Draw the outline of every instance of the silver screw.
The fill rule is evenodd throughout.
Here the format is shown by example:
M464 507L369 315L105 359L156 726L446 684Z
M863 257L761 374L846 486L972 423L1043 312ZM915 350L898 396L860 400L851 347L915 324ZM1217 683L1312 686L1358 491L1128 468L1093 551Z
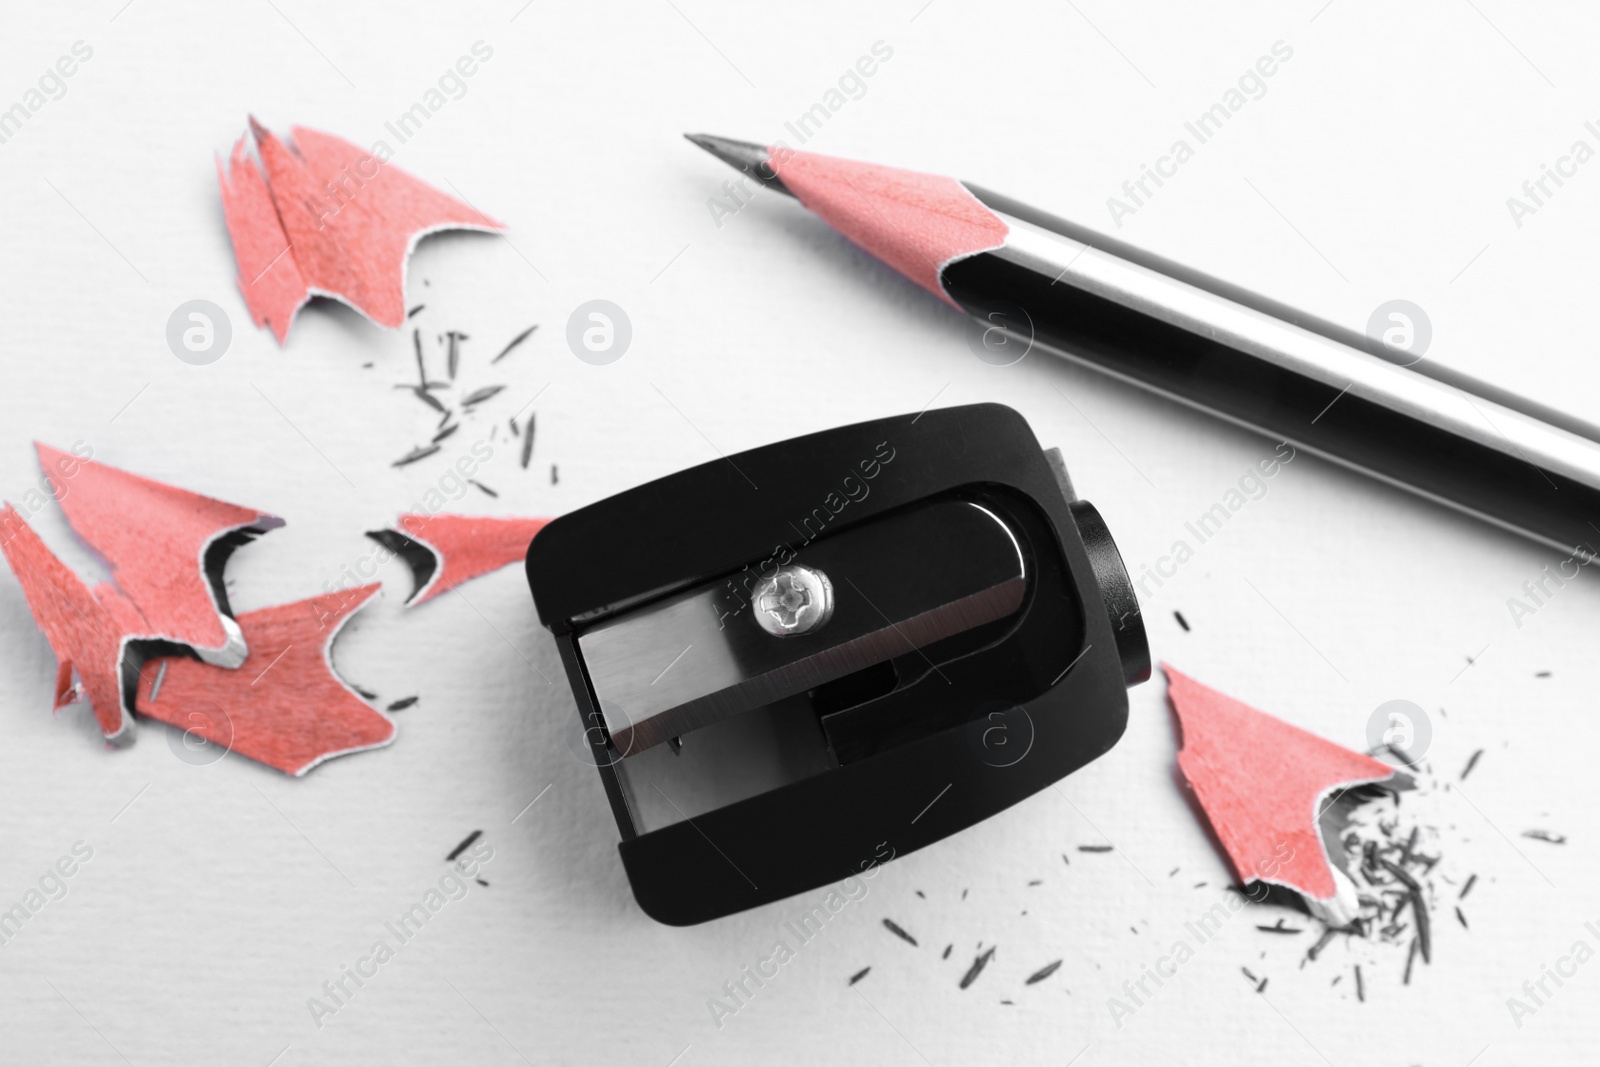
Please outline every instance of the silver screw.
M756 620L767 633L781 637L811 632L825 624L832 615L834 606L831 582L823 572L811 567L795 564L781 568L757 587L753 599Z

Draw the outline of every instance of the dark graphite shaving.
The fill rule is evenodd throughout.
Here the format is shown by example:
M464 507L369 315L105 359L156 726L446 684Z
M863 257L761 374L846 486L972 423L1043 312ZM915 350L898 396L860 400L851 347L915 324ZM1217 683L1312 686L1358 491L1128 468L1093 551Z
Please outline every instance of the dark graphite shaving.
M1398 985L1408 985L1435 961L1440 913L1457 939L1472 928L1465 908L1482 875L1453 866L1446 855L1449 841L1459 840L1441 802L1454 788L1425 761L1409 763L1390 749L1370 752L1402 763L1394 778L1344 790L1326 799L1319 823L1330 861L1354 888L1355 914L1341 926L1314 914L1301 897L1280 887L1255 883L1241 892L1258 907L1293 908L1293 918L1269 915L1251 925L1259 958L1240 970L1258 993L1266 993L1275 956L1301 970L1317 964L1334 969L1327 987L1361 1003ZM996 994L1013 996L1054 976L1064 961L1029 961L1032 970L1000 977ZM979 944L976 955L948 976L962 991L974 986L997 961L997 947ZM1556 846L1567 841L1561 833L1536 828L1522 833L1525 838ZM1458 778L1481 772L1485 754L1479 749L1465 761ZM1113 844L1074 845L1079 854L1102 855L1116 851ZM914 946L918 941L894 920L883 919L885 929ZM955 945L947 943L939 958L949 966ZM1029 890L1041 886L1046 880L1030 877L1021 883ZM1059 853L1065 867L1073 867L1068 852ZM851 985L866 973L865 969L850 977ZM983 979L989 987L998 984L992 975Z
M474 830L469 834L446 855L446 862L452 862L455 860L482 835L483 830Z
M904 940L914 946L918 946L917 940L903 928L889 918L884 918L882 921L884 927L898 937Z
M415 361L415 381L397 383L394 388L410 395L442 418L428 430L429 440L416 446L391 464L395 468L408 466L433 456L441 451L440 443L458 430L464 420L472 420L494 405L488 403L509 388L505 383L486 383L467 388L458 385L458 374L463 381L473 376L473 369L468 358L470 335L456 329L435 335L435 352L431 359L425 351L422 327L413 328L410 347ZM536 324L523 330L502 347L485 365L490 367L513 354L538 328ZM530 412L527 416L525 435L520 443L522 468L527 469L532 455L534 418ZM509 420L513 438L520 436L518 419L525 413L519 410ZM499 496L496 491L479 483L474 483L479 490L491 497ZM499 430L500 415L491 417L491 434ZM427 307L424 303L411 309L407 319L414 317ZM429 377L430 368L438 377Z

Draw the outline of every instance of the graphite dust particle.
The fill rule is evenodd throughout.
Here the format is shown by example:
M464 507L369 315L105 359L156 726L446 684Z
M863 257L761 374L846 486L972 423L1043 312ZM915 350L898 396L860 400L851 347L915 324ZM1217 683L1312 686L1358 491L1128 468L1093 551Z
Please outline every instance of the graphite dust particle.
M446 862L453 862L482 835L483 831L481 830L475 830L468 835L453 849L446 855Z
M1025 984L1030 985L1040 982L1048 978L1056 972L1061 966L1063 961L1058 959L1046 965L1042 968L1026 979Z
M890 919L884 918L882 921L883 926L893 934L914 946L918 945L916 939L900 926Z
M992 946L977 957L960 982L959 988L964 990L972 985L995 955L996 949Z

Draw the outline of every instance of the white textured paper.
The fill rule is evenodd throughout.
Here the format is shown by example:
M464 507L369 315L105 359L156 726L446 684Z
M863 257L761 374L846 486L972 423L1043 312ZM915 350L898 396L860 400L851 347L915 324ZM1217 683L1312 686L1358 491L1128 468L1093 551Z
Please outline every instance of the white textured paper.
M55 666L13 580L0 582L0 910L21 902L80 841L93 852L0 948L0 1007L8 1063L173 1064L609 1063L1576 1064L1592 1054L1600 962L1574 963L1575 942L1600 951L1593 757L1600 744L1591 677L1600 606L1592 574L1531 600L1523 587L1562 558L1302 455L1179 566L1160 561L1273 444L1036 353L1004 369L975 359L959 318L774 194L731 199L728 169L680 139L685 130L796 144L803 115L811 149L959 175L1359 329L1381 302L1404 297L1427 310L1439 359L1591 418L1600 418L1593 326L1600 161L1560 164L1596 117L1595 20L1572 8L1477 4L1049 4L725 5L679 0L617 5L98 2L11 11L0 39L1 306L0 493L19 503L37 479L30 441L86 442L101 460L286 517L288 526L237 552L227 572L238 611L314 594L372 554L363 534L420 501L489 424L469 425L432 459L393 469L437 418L393 383L412 381L411 340L323 302L302 312L284 349L251 325L237 291L212 166L254 115L279 132L296 122L394 149L394 163L510 224L509 234L430 237L411 262L407 295L429 332L465 331L461 374L508 386L497 417L532 399L539 429L529 471L502 426L462 511L553 515L724 453L864 418L993 399L1021 409L1105 517L1131 567L1172 572L1145 602L1154 653L1233 695L1354 748L1384 700L1414 700L1430 717L1435 767L1449 781L1483 748L1466 787L1439 796L1444 872L1479 875L1459 924L1442 894L1432 962L1402 988L1403 952L1332 946L1301 970L1307 940L1255 932L1282 912L1242 912L1202 945L1185 927L1220 902L1227 872L1173 778L1174 734L1158 680L1134 690L1128 735L1105 759L999 817L887 867L718 1026L708 1005L825 896L820 892L689 930L657 926L632 903L598 777L569 753L570 694L516 567L407 613L404 570L384 565L385 597L355 619L333 653L343 675L388 701L418 693L391 748L334 761L295 781L234 756L200 767L176 757L169 728L142 722L133 748L107 752L84 707L49 713ZM1116 228L1107 206L1281 40L1293 55ZM494 857L382 965L359 962L449 871L444 854L476 828ZM197 297L224 308L234 336L220 362L191 367L167 349L168 315ZM631 348L605 367L579 361L565 343L568 314L593 298L625 309ZM1183 939L1195 953L1127 1016L1108 1004ZM307 1002L358 964L371 973L318 1028ZM92 48L56 100L26 95L78 40ZM1506 204L1545 164L1572 172L1516 220ZM49 506L34 521L75 565L89 563ZM438 83L480 39L493 50L468 79ZM487 358L534 321L539 332L491 370ZM966 991L958 980L990 945L996 955ZM1530 828L1568 834L1562 847L1520 836ZM387 129L421 104L406 142ZM1361 959L1367 1001L1355 1000L1351 965ZM1508 597L1538 609L1514 623Z

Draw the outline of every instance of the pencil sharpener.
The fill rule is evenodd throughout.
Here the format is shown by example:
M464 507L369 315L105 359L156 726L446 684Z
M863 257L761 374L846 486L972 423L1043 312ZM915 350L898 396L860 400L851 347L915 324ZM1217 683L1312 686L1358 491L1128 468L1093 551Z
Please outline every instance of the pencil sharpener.
M1119 553L1095 508L1075 497L1058 452L1044 452L1023 417L1003 405L980 404L860 423L738 453L640 486L553 520L532 542L525 566L540 621L554 634L577 703L574 750L597 768L621 835L619 852L636 899L647 915L674 926L701 922L845 879L971 826L1046 787L1112 748L1126 727L1127 687L1149 678L1150 658L1140 611Z

